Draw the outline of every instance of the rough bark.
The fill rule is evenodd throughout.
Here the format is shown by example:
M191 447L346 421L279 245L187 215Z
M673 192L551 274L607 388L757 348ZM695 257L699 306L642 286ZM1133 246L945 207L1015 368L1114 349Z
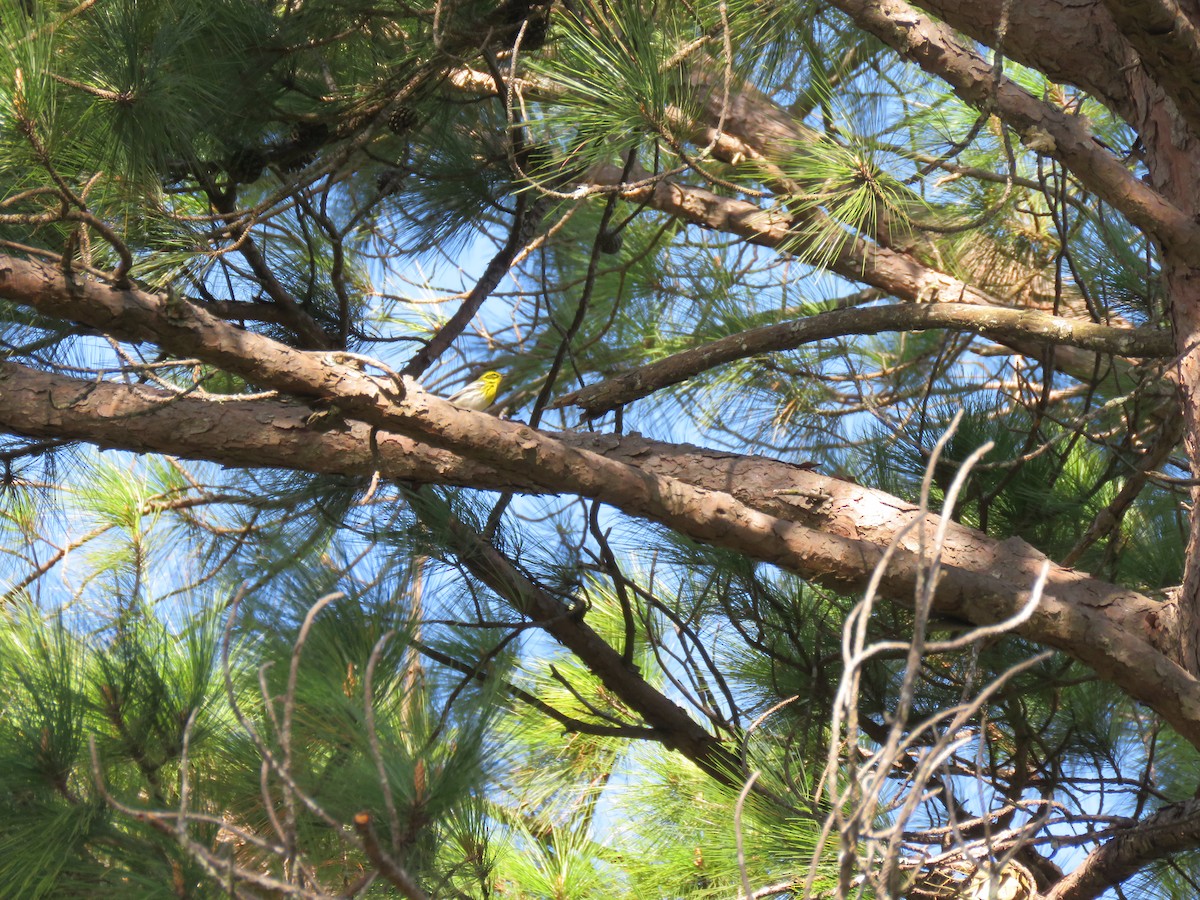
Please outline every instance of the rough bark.
M1167 806L1121 832L1094 851L1047 894L1046 900L1089 900L1122 883L1151 862L1194 848L1200 840L1200 800L1192 799Z
M1200 259L1200 228L1190 215L1149 185L1138 179L1121 159L1093 138L1087 120L1032 94L1002 75L998 79L991 63L946 25L930 18L902 0L837 0L832 4L847 13L861 27L933 75L945 80L965 102L994 111L1031 149L1059 159L1085 187L1120 211L1131 222L1167 246ZM1106 65L1114 62L1105 56Z
M1200 459L1200 269L1182 265L1167 265L1166 272L1172 318L1179 355L1172 372L1180 388L1181 408L1186 427L1185 445L1194 478L1200 469L1196 462ZM1180 659L1191 672L1200 674L1200 514L1196 514L1200 507L1200 484L1191 488L1192 511L1189 521L1189 535L1185 558L1185 575L1179 598L1180 628Z
M1129 75L1123 109L1145 144L1149 179L1136 183L1124 164L1088 136L1085 122L1065 120L1063 112L992 73L980 55L956 36L946 25L933 21L900 0L869 3L858 0L839 0L836 4L860 25L930 72L946 80L964 99L982 106L988 104L1036 150L1058 158L1093 192L1106 199L1159 243L1177 354L1174 373L1187 423L1187 447L1194 474L1200 470L1200 352L1200 250L1193 235L1200 210L1200 144L1186 120L1164 90L1141 71ZM1200 674L1200 521L1192 514L1184 584L1180 597L1180 659L1191 672ZM1109 64L1118 64L1113 47L1097 44L1096 49ZM1193 488L1193 504L1200 499L1200 489Z
M1198 133L1169 95L1169 91L1149 76L1154 66L1130 74L1130 94L1135 110L1131 121L1144 143L1149 184L1195 220L1200 213L1200 140ZM1164 240L1160 249L1168 309L1173 329L1177 355L1171 374L1178 388L1186 429L1185 443L1194 478L1200 471L1200 289L1200 255ZM1190 528L1183 587L1179 595L1181 658L1190 671L1200 673L1200 516L1196 512L1200 489L1193 486Z
M1136 61L1159 88L1194 133L1200 129L1200 29L1173 0L1105 0L1104 4L1121 34L1136 52Z
M269 401L211 401L173 396L144 387L87 382L38 372L8 362L1 369L0 428L34 436L85 439L106 446L203 458L228 464L257 465L364 476L375 470L394 478L532 492L571 493L598 499L630 514L664 524L697 541L729 548L847 592L862 589L887 545L920 514L915 506L887 494L784 463L611 435L555 435L454 408L418 391L374 418L401 426L415 421L445 449L377 428L358 422L348 421L346 431L316 432L305 425L306 407ZM1028 639L1064 650L1157 711L1182 734L1200 746L1200 686L1162 650L1173 646L1171 609L1137 593L1069 569L1054 566L1039 610L1018 631ZM942 578L934 599L936 612L975 624L994 624L1020 611L1045 557L1018 538L1002 542L949 522ZM882 583L882 595L895 602L910 603L923 558L917 532L904 539ZM923 524L928 539L938 523L932 516Z
M915 0L914 5L931 13L961 32L990 47L1001 46L1006 57L1046 73L1053 81L1079 86L1124 118L1130 117L1131 109L1123 63L1133 62L1129 45L1103 4L1068 0L1040 0L1020 3L1003 0ZM1007 24L1001 26L1007 9Z

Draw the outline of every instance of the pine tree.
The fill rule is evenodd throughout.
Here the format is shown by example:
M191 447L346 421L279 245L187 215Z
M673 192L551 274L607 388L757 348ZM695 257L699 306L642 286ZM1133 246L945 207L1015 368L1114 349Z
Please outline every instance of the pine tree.
M458 0L421 7L391 0L0 0L0 572L0 897L945 897L996 898L1191 897L1200 893L1200 512L1200 223L1200 12L1171 0L1073 5L1044 0L683 0ZM491 411L462 410L441 399L490 370L504 377Z

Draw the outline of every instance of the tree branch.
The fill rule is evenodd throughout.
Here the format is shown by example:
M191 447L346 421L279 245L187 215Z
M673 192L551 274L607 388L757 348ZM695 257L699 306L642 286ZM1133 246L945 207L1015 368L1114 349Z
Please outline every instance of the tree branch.
M879 289L896 298L914 303L958 303L983 307L1011 308L1011 304L955 277L925 265L913 255L850 237L824 265L832 272ZM765 210L749 202L718 195L703 189L663 180L653 186L626 191L626 197L699 226L742 237L750 243L791 252L803 252L803 241L793 231L793 220L784 210ZM1099 359L1093 351L1059 345L1055 352L1054 367L1084 383L1095 383L1129 364ZM1037 358L1044 341L1027 342L1015 339L1007 345L1021 354ZM599 183L616 184L621 180L617 167L607 167L592 174Z
M365 854L377 871L405 897L409 900L428 900L428 896L407 871L384 851L380 844L369 812L363 811L355 814L353 818L355 829L361 840Z
M1174 0L1104 0L1104 5L1111 14L1119 31L1137 52L1137 59L1152 79L1174 103L1193 131L1200 132L1200 30Z
M530 203L529 193L520 193L516 201L516 209L506 242L496 254L453 316L442 325L426 345L420 349L404 367L403 374L413 377L419 377L444 353L469 324L487 298L495 290L509 270L516 256L528 241L540 219L540 214L543 204L537 201Z
M902 0L833 0L833 5L847 14L861 27L928 72L945 80L963 100L982 109L993 110L1030 148L1060 160L1090 190L1122 213L1130 222L1158 238L1165 245L1194 259L1200 258L1200 227L1185 213L1130 172L1123 163L1093 138L1087 120L1037 98L1008 78L996 79L992 65L949 27L926 16Z
M1114 886L1122 883L1148 864L1180 852L1194 849L1200 841L1200 799L1190 799L1167 806L1125 830L1094 851L1050 891L1046 900L1092 900Z
M886 331L918 331L934 328L973 332L1009 345L1016 344L1032 348L1038 341L1050 346L1072 346L1103 353L1135 357L1171 357L1175 354L1172 334L1154 329L1119 329L1090 322L1069 320L1038 311L952 303L895 305L832 311L785 323L766 326L731 335L673 355L623 375L577 390L555 400L554 407L579 406L589 419L725 363L765 353L789 350L812 342L833 337L875 334Z
M659 522L694 540L729 548L846 592L862 589L887 545L921 512L893 496L785 463L611 435L554 435L453 407L432 397L415 396L382 418L399 426L417 423L444 448L377 428L351 422L346 432L319 433L305 427L306 407L260 401L216 402L177 397L142 387L89 382L36 372L8 362L0 367L0 425L16 433L87 440L132 450L164 452L247 466L271 466L366 475L377 469L387 477L542 493L573 493L601 500L629 514ZM1168 656L1175 644L1173 608L1073 570L1052 566L1042 603L1019 632L1028 639L1064 650L1160 713L1184 736L1200 745L1200 685ZM1020 611L1045 556L1018 539L999 542L958 523L948 523L943 574L934 599L934 612L979 625L996 623ZM922 561L916 532L906 537L879 587L891 602L910 603ZM923 524L930 534L940 520L930 515ZM346 380L366 377L347 369Z
M995 46L1002 19L1008 17L1003 36L1003 56L1045 73L1053 81L1078 86L1127 120L1135 115L1128 85L1128 65L1135 61L1129 45L1101 3L1078 3L1073 0L1024 0L1020 3L1009 0L914 0L914 4L984 45Z
M692 72L693 87L709 121L722 121L722 132L702 136L713 144L713 155L728 161L739 154L771 158L786 157L817 138L816 133L746 82L725 99L703 70ZM751 203L662 178L653 185L625 191L625 197L705 228L738 235L751 243L798 254L814 249L792 215L783 209L765 210ZM832 271L856 282L865 282L907 302L943 301L1012 308L1012 298L1002 298L929 266L911 252L850 237L823 264ZM1112 371L1112 363L1081 349L1071 348L1055 353L1054 368L1086 383L1095 383ZM463 67L453 71L448 81L465 93L488 96L496 94L494 82L487 74ZM559 86L533 75L514 82L530 99L552 99L563 93ZM621 170L613 165L592 170L589 174L592 183L612 186L622 184ZM1041 344L1019 341L1007 345L1023 355L1038 356ZM641 182L650 176L641 170L634 175Z
M451 549L467 570L576 655L622 702L646 721L658 733L666 746L676 749L712 777L727 785L741 784L739 759L677 704L647 682L635 667L626 665L620 652L607 643L585 620L583 610L573 609L523 574L510 560L447 510L442 502L422 492L411 492L409 498L418 516L426 521L434 520L438 532L449 538Z

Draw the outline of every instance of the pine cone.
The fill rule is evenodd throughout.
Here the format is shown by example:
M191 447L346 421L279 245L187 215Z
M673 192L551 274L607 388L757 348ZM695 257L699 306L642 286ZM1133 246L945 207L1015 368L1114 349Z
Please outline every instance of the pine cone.
M617 254L623 246L623 235L619 232L606 231L599 235L598 246L601 252L610 255Z
M407 173L405 170L397 167L390 167L379 172L376 178L376 187L381 195L386 195L399 190Z
M403 135L420 125L420 116L413 108L407 105L400 105L389 115L388 124L391 131L398 135Z
M524 35L521 44L521 51L535 51L543 47L547 42L550 31L550 24L549 15L544 16L532 17L527 21Z
M259 179L263 175L267 162L267 156L261 148L255 147L241 147L234 152L228 161L227 170L232 180L239 184L249 184Z

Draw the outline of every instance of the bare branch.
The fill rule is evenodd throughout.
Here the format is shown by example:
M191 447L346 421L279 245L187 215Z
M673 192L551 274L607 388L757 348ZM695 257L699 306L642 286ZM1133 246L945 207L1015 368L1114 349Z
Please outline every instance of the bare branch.
M483 304L507 274L515 258L532 238L545 208L545 202L531 200L528 193L520 193L516 201L516 208L507 239L451 318L441 325L427 344L416 353L403 369L403 374L417 378L442 356L453 342L468 326Z
M975 333L1008 344L1031 348L1040 341L1049 346L1072 346L1103 353L1135 357L1172 358L1175 354L1173 336L1167 331L1146 328L1124 329L1067 319L1039 311L955 303L928 303L895 305L831 311L795 321L766 326L728 336L676 354L631 372L562 396L553 403L554 407L579 406L590 419L718 366L764 353L788 350L826 338L875 334L887 331L916 331L937 328Z

